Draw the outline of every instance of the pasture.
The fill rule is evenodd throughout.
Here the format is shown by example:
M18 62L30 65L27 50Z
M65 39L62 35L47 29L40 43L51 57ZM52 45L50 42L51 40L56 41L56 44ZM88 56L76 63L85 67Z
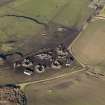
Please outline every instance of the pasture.
M87 28L81 33L79 37L72 45L72 47L71 45L73 55L82 63L86 65L93 65L91 66L96 65L94 66L101 64L105 64L105 52L104 54L105 50L105 20L99 20L95 21L89 24Z

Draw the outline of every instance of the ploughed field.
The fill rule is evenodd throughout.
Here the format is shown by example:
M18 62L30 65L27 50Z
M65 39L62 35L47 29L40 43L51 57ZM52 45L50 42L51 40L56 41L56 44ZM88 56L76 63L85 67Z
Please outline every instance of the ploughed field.
M83 31L77 39L78 40L74 41L72 46L71 46L72 48L72 52L73 54L78 60L79 61L84 64L89 65L93 65L91 66L96 65L94 66L99 65L104 65L105 63L105 52L104 54L105 48L105 20L96 20L98 21L94 21L90 23L89 23L88 27Z
M44 104L47 105L104 105L105 103L105 90L104 92L105 86L104 81L95 77L95 76L90 75L86 72L81 72L74 75L66 77L62 79L53 80L51 81L37 84L33 84L26 87L25 89L26 95L28 98L28 105L35 105L33 104L40 105ZM105 76L104 77L105 79Z

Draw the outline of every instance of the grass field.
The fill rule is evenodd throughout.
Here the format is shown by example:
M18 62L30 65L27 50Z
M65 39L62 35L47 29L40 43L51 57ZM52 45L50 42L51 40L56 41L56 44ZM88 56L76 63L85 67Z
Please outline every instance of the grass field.
M18 40L20 41L15 44L14 44L17 48L17 49L21 50L24 46L25 45L30 45L30 38L32 40L31 43L32 46L32 42L34 42L35 47L38 47L38 40L40 40L40 42L44 42L41 44L44 45L46 41L46 39L50 39L50 36L52 35L47 35L46 38L43 38L41 34L41 32L45 31L45 28L41 25L36 23L31 20L25 19L26 18L10 17L2 17L5 15L10 14L26 16L34 18L41 22L48 24L49 22L53 22L56 24L58 24L69 27L69 28L74 27L80 26L90 13L90 8L88 8L88 6L90 2L90 0L68 0L42 0L13 0L13 1L11 0L11 2L3 4L4 5L0 7L0 37L1 35L0 42L0 50L6 51L10 51L14 49L15 47L12 45L8 45L4 43L5 41L12 40ZM51 32L53 30L52 28ZM28 48L30 48L29 46Z
M105 52L104 54L105 50L105 20L99 20L95 21L89 24L87 28L82 32L80 36L77 40L77 41L74 42L72 46L72 51L75 57L82 63L88 65L97 65L103 63L101 64L105 64Z
M41 21L48 23L49 21L53 21L66 26L72 26L77 25L83 21L86 16L90 13L90 8L89 10L88 6L91 0L63 0L57 1L59 0L43 0L45 1L39 0L16 0L16 2L11 3L7 6L6 7L2 12L3 14L3 11L10 13L21 14L23 14L27 16L34 17Z
M2 17L5 15L10 14L26 16L31 17L36 19L40 22L48 24L48 23L53 22L56 24L58 24L69 27L69 28L73 27L76 28L76 26L80 26L90 13L90 8L88 8L88 4L90 3L90 0L67 0L42 0L14 0L10 2L3 4L4 5L0 7L0 37L1 35L0 42L0 50L6 51L6 52L14 50L22 50L24 47L24 45L29 46L28 48L24 48L26 49L34 47L38 47L39 39L41 43L39 46L41 46L45 44L47 42L46 39L50 39L53 35L52 33L52 36L49 33L46 37L42 38L44 37L40 34L46 31L44 26L43 26L32 21L24 18L14 17L6 17L8 16ZM9 40L14 40L18 41L14 44L13 45L9 44L5 44L4 42ZM53 26L52 29L49 31L53 31ZM65 36L59 36L63 38ZM54 40L57 38L53 39ZM31 43L34 42L33 44Z
M89 16L89 13L90 15L92 11L89 7L88 9L88 6L90 2L90 0L77 0L79 1L75 0L70 0L69 3L68 3L64 6L66 7L61 10L63 11L59 11L58 15L57 13L54 19L53 17L54 21L54 22L65 25L65 26L72 27L77 27L78 28L81 24L82 23L87 19L85 18Z

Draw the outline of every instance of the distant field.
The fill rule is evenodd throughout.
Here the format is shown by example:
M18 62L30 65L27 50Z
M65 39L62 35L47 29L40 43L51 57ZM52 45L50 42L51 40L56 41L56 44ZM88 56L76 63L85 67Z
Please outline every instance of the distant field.
M87 28L83 31L78 39L73 43L72 48L73 55L82 63L84 64L91 65L105 64L105 20L99 20L95 21L89 24Z

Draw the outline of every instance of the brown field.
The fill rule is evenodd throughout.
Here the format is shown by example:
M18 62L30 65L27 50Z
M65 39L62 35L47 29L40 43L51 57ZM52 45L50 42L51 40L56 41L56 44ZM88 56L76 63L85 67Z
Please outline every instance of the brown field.
M83 72L74 75L70 77L67 77L63 79L54 80L49 82L39 84L35 84L28 86L25 90L28 100L28 105L105 105L105 85L104 81L101 80L86 74L85 71L83 74Z
M72 44L72 52L75 57L82 63L88 65L92 65L105 64L105 20L97 20L99 21L95 21L89 24L87 28L81 33L79 38Z
M0 52L6 53L9 52L13 52L17 51L22 53L25 54L29 53L33 51L37 51L42 48L48 47L49 48L55 47L59 44L61 43L65 43L66 45L71 43L78 33L76 28L71 29L72 26L75 26L80 23L82 24L83 21L87 19L87 17L90 13L90 8L88 8L88 6L91 1L89 0L81 0L84 2L80 2L75 0L70 1L68 0L59 0L61 1L55 0L44 0L46 1L38 0L12 0L10 1L15 1L5 5L2 6L4 7L0 7L0 36L1 34L0 41ZM20 72L18 73L14 72L8 68L4 68L0 67L0 83L16 83L26 81L38 80L39 78L42 79L46 77L52 76L57 73L57 75L59 71L48 72L44 74L40 75L36 75L36 74L31 77L28 77L24 75ZM29 19L16 17L12 17L5 16L3 15L11 14L27 16L34 18L41 22L45 23L49 26L47 28L42 25L35 22ZM59 33L57 29L60 27L64 27L65 29L64 31L60 32ZM11 0L0 0L0 3L2 3L6 4L6 2ZM14 43L6 43L10 41L14 41ZM81 14L79 16L79 14L81 10L83 10ZM72 9L76 10L74 11L76 12L72 12ZM57 20L61 20L58 23ZM66 7L65 3L66 5L67 3L67 9ZM61 19L59 18L57 17L61 17ZM71 12L70 13L70 14L67 13ZM42 34L44 33L45 35Z

